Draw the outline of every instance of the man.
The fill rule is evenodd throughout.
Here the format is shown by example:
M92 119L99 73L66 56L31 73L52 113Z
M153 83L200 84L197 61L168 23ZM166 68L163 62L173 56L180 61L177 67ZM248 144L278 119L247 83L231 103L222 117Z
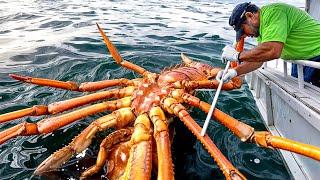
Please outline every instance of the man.
M271 4L264 6L260 9L255 5L250 3L241 3L235 7L229 19L229 24L233 27L236 32L236 38L237 42L241 37L257 37L258 46L248 51L237 52L233 46L228 45L223 49L222 58L223 60L232 61L238 61L242 62L240 65L233 69L229 69L223 79L226 82L236 76L250 72L260 67L264 62L275 59L280 58L291 60L306 59L320 62L320 23L314 19L304 11L293 6L282 3ZM318 86L320 86L319 70L305 66L304 71L305 75L304 80ZM296 66L293 65L292 71L292 75L297 77L297 73ZM220 82L222 74L221 70L216 77Z

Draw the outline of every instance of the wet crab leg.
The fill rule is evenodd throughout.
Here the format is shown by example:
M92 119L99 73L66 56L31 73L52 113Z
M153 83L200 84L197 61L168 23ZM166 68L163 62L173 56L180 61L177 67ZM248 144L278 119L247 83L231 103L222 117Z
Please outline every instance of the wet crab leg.
M79 91L79 87L78 87L77 83L73 82L74 81L69 81L65 82L61 81L48 79L40 78L25 76L20 75L16 74L9 74L10 77L15 79L21 81L28 83L44 86L48 86L57 88L69 90L74 91Z
M114 89L95 93L67 100L56 102L49 105L48 106L48 110L53 114L54 114L65 111L66 110L74 108L101 100L112 98L120 98L127 97L132 95L135 89L135 87L131 86L129 86L122 89Z
M124 67L134 71L144 76L147 76L152 73L149 72L145 69L140 66L137 65L127 61L122 58L120 54L116 48L108 38L104 32L100 27L98 24L96 24L98 28L101 35L102 36L106 46L108 49L113 58L116 62L118 64Z
M106 88L116 86L133 86L137 84L139 80L140 79L127 80L129 79L122 78L120 79L106 80L94 82L85 82L80 84L80 86L75 82L71 81L67 81L67 82L49 79L32 77L19 75L15 74L9 74L9 76L17 80L33 84L42 86L46 86L63 89L74 91L87 92L95 91Z
M151 127L150 120L146 114L142 114L137 117L137 118L134 125L134 131L130 140L131 147L130 151L130 155L128 161L125 171L123 175L120 179L150 179L151 177L152 163L152 144Z
M268 148L274 148L281 149L300 154L311 158L320 161L320 148L316 146L311 145L302 143L285 138L277 136L273 136L270 132L264 131L255 131L251 138L250 136L250 141L257 144L257 145Z
M123 78L119 79L116 79L99 81L91 82L85 82L80 84L79 89L80 91L87 92L95 91L110 87L117 86L124 86L122 87L129 86L137 86L138 84L141 80L142 79L138 78L130 80Z
M162 102L161 106L168 112L171 114L174 114L180 118L180 119L191 131L204 146L208 151L220 168L227 179L246 179L227 159L221 152L206 133L203 137L200 133L201 129L201 128L192 118L186 110L185 107L180 104L176 99L172 98L165 98Z
M115 111L110 114L97 119L93 122L78 135L74 138L70 144L57 151L40 164L37 168L34 173L37 174L41 174L45 172L59 168L63 163L67 161L71 158L73 154L82 152L84 150L91 144L92 140L97 132L106 130L111 127L115 127L118 129L124 127L130 123L135 120L135 116L130 108L122 108Z
M45 119L42 120L37 123L39 132L42 133L48 133L73 122L81 119L90 115L105 111L110 110L112 111L117 109L126 107L130 107L131 103L131 96L113 101L108 101L85 107L81 109L64 114L58 116Z
M187 56L185 54L181 53L181 58L185 65L189 67L195 67L196 66L196 62L195 62Z
M188 81L184 80L175 82L174 85L175 88L181 88L191 90L203 88L217 89L219 83L216 79L212 80L210 79L214 78L221 69L222 68L215 68L211 67L208 65L201 64L197 62L195 62L187 56L182 53L181 56L182 60L186 66L191 67L193 67L198 69L205 68L202 66L209 66L211 70L204 70L204 72L207 76L207 80L195 81ZM236 88L240 88L242 84L242 81L240 77L235 77L229 82L223 84L222 89L225 90L231 90ZM238 47L240 45L241 47L241 43L238 43ZM243 48L243 43L242 46Z
M158 179L161 180L165 180L174 179L173 162L172 164L171 150L168 125L167 120L163 111L160 107L152 107L149 113L149 116L154 126L154 138L156 142L157 149L158 165Z
M115 131L110 134L101 142L99 152L97 157L96 164L92 166L82 173L80 179L85 179L94 174L98 173L102 168L105 164L107 160L109 151L114 145L120 143L120 142L124 142L129 141L132 133L132 129L121 129Z
M244 37L241 37L239 41L237 42L236 43L235 47L236 51L241 52L244 50ZM231 67L232 68L237 67L239 63L239 62L234 61L230 63Z
M0 123L1 123L16 119L26 116L38 116L45 115L49 114L48 109L48 107L44 105L35 105L35 106L28 108L27 108L20 110L8 113L7 113L0 115Z
M250 126L235 119L216 108L215 109L212 116L219 122L229 129L237 136L243 141L247 140L251 137L254 132L254 128ZM181 103L186 103L192 106L197 107L207 113L208 113L209 110L211 105L207 103L202 101L198 98L187 93L183 90L174 90L171 94L171 96L178 100Z
M105 91L99 92L84 96L63 101L53 103L48 105L49 106L41 105L37 105L32 107L0 115L0 123L5 122L26 116L37 116L51 114L55 114L74 108L87 104L100 100L106 99L109 98L120 98L130 96L134 92L135 88L136 87L130 86L122 89L116 89Z
M273 136L270 132L264 131L255 131L253 127L241 122L219 110L219 109L215 108L213 115L214 118L221 123L230 130L244 142L250 142L255 143L260 146L268 148L276 148L285 150L303 155L319 161L320 161L320 148L315 146L302 143L298 142L288 139L276 136ZM207 113L210 108L210 104L202 101L198 98L186 93L179 94L177 90L174 94L176 94L175 98L180 99L182 98L184 102L188 103L188 104L199 108Z
M184 80L182 81L178 81L174 83L174 87L177 88L192 90L205 88L212 89L217 89L219 82L216 80L211 80L193 81L188 81ZM242 82L241 78L237 77L235 77L229 82L223 84L222 89L225 90L231 90L233 89L240 88L242 84Z
M114 110L119 109L125 107L129 107L131 104L131 97L126 97L121 99L113 101L108 101L101 103L89 106L72 112L68 113L55 117L44 119L36 123L29 123L25 122L12 127L1 132L0 133L0 144L1 144L12 138L19 136L27 136L45 133L48 133L82 118L104 111L109 110Z

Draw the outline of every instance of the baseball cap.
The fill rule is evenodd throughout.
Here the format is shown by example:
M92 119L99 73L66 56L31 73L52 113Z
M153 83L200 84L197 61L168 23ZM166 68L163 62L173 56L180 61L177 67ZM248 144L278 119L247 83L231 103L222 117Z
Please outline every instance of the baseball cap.
M239 41L244 32L242 28L241 29L241 24L244 22L245 18L245 13L247 9L251 4L250 2L247 2L239 4L233 9L231 16L229 18L229 25L233 27L236 32L236 41Z

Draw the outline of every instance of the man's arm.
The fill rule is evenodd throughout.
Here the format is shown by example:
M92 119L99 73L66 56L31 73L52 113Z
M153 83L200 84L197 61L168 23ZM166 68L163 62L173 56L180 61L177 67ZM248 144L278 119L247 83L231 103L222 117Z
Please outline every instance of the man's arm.
M283 47L283 42L272 41L270 42L265 42L260 44L255 48L252 49L248 51L244 51L240 53L240 57L239 59L244 62L235 68L233 69L229 69L224 77L223 81L227 81L238 75L246 74L247 73L253 71L257 69L265 62L269 60L276 59L280 57ZM222 59L225 59L229 61L236 61L239 54L234 48L230 46L226 46L223 50L222 57ZM216 78L219 82L222 78L222 72L223 70L217 74Z
M263 62L243 62L243 63L239 65L234 69L237 71L237 75L239 76L240 75L245 74L247 73L255 70L262 66Z
M283 48L283 43L281 42L271 41L273 42L265 42L260 44L256 47L248 51L244 51L240 53L239 59L242 61L247 62L264 62L275 59L280 58L281 53ZM260 64L259 68L261 66Z

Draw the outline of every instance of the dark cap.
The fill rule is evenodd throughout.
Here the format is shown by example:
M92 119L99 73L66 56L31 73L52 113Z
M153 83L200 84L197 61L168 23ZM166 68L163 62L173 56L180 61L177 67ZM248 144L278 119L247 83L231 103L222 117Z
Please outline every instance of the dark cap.
M233 27L236 32L236 41L239 41L241 36L243 35L243 29L241 28L241 24L244 22L245 18L245 13L248 7L251 3L249 2L245 2L247 3L242 3L237 5L233 10L231 15L229 19L229 25Z

